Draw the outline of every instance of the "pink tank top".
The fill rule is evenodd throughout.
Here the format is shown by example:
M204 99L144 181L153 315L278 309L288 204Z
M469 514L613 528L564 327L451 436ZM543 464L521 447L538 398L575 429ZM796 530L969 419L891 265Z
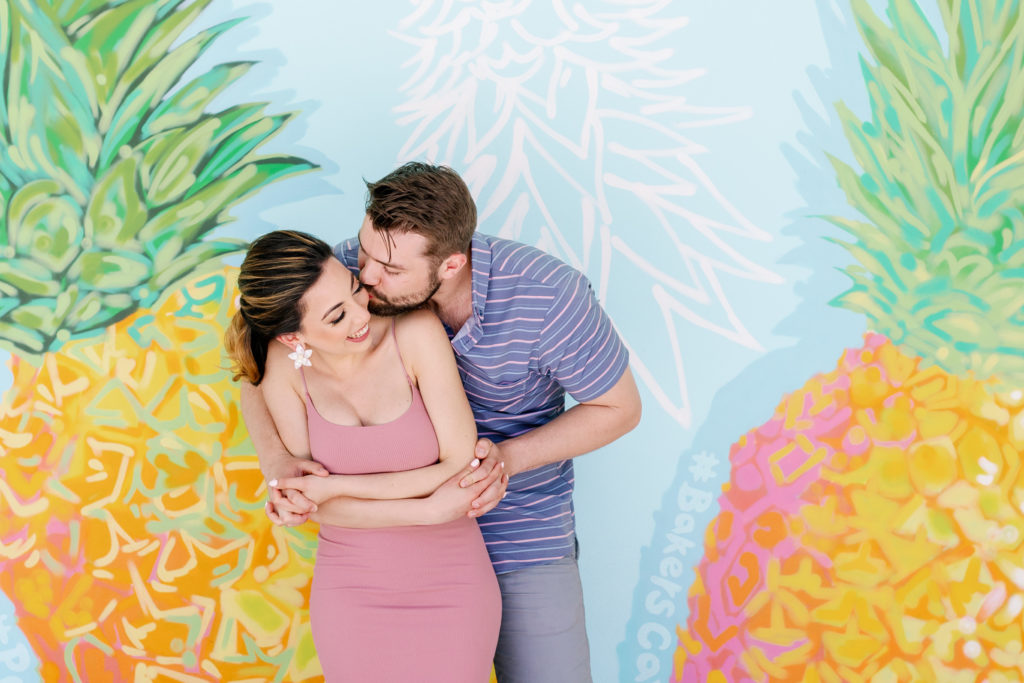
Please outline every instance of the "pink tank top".
M308 430L312 457L334 474L360 474L403 471L435 464L439 458L439 447L434 429L417 387L409 376L402 361L392 321L391 331L397 354L397 360L401 364L412 393L412 403L401 416L387 423L363 426L341 425L326 420L317 410L309 393L304 373L303 377Z

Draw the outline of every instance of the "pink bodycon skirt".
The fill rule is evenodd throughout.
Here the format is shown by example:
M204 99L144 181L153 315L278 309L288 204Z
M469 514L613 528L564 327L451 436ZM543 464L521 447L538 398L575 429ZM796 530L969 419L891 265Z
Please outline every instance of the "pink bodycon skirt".
M375 529L352 529L322 525L310 599L312 634L327 683L406 682L487 683L500 625L501 601L498 585L476 521L465 517L446 524Z

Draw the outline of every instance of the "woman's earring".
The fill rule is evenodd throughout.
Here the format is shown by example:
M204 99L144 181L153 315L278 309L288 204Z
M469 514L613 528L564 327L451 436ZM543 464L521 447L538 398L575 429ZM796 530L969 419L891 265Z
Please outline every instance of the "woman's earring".
M299 369L303 366L311 366L311 361L309 360L313 349L306 349L301 343L297 344L294 352L288 355L288 358L294 361L294 365L295 369Z

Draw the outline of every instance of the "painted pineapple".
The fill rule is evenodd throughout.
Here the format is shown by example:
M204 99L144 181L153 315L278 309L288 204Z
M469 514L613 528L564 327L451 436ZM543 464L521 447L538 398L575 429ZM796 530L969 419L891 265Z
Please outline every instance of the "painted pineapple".
M241 242L208 238L232 206L271 181L311 168L309 163L286 156L258 156L255 151L290 118L265 115L261 104L245 104L209 114L213 99L248 70L249 63L221 64L185 83L181 76L233 21L178 40L210 0L47 1L5 0L0 4L0 53L6 78L0 104L0 344L12 351L14 383L0 408L0 588L15 603L19 623L41 661L44 680L297 680L320 675L304 615L314 541L309 532L270 528L262 510L265 490L242 425L220 342L233 308L235 269L224 267L219 257L242 248Z
M872 331L861 348L845 351L835 371L809 380L804 387L783 399L770 421L743 436L731 449L732 474L722 496L720 513L706 532L706 552L689 595L690 618L680 630L672 681L943 681L1020 681L1024 676L1024 468L1024 169L1024 13L1018 1L939 0L947 44L912 1L892 0L886 24L861 0L853 8L872 59L864 67L872 118L864 123L843 107L840 111L859 171L835 162L840 185L864 221L834 220L855 239L847 245L860 265L848 269L854 285L837 302L868 317Z

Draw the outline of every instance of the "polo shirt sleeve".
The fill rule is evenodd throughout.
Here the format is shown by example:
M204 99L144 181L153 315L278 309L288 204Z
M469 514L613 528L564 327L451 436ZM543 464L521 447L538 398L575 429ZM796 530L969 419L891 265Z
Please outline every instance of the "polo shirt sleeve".
M592 400L607 392L621 377L629 365L628 351L614 328L610 319L598 302L588 279L577 271L572 270L572 275L564 281L545 318L544 327L540 333L539 369L554 379L578 402Z
M333 250L336 258L354 274L358 276L358 252L359 246L358 239L354 237L336 244Z

